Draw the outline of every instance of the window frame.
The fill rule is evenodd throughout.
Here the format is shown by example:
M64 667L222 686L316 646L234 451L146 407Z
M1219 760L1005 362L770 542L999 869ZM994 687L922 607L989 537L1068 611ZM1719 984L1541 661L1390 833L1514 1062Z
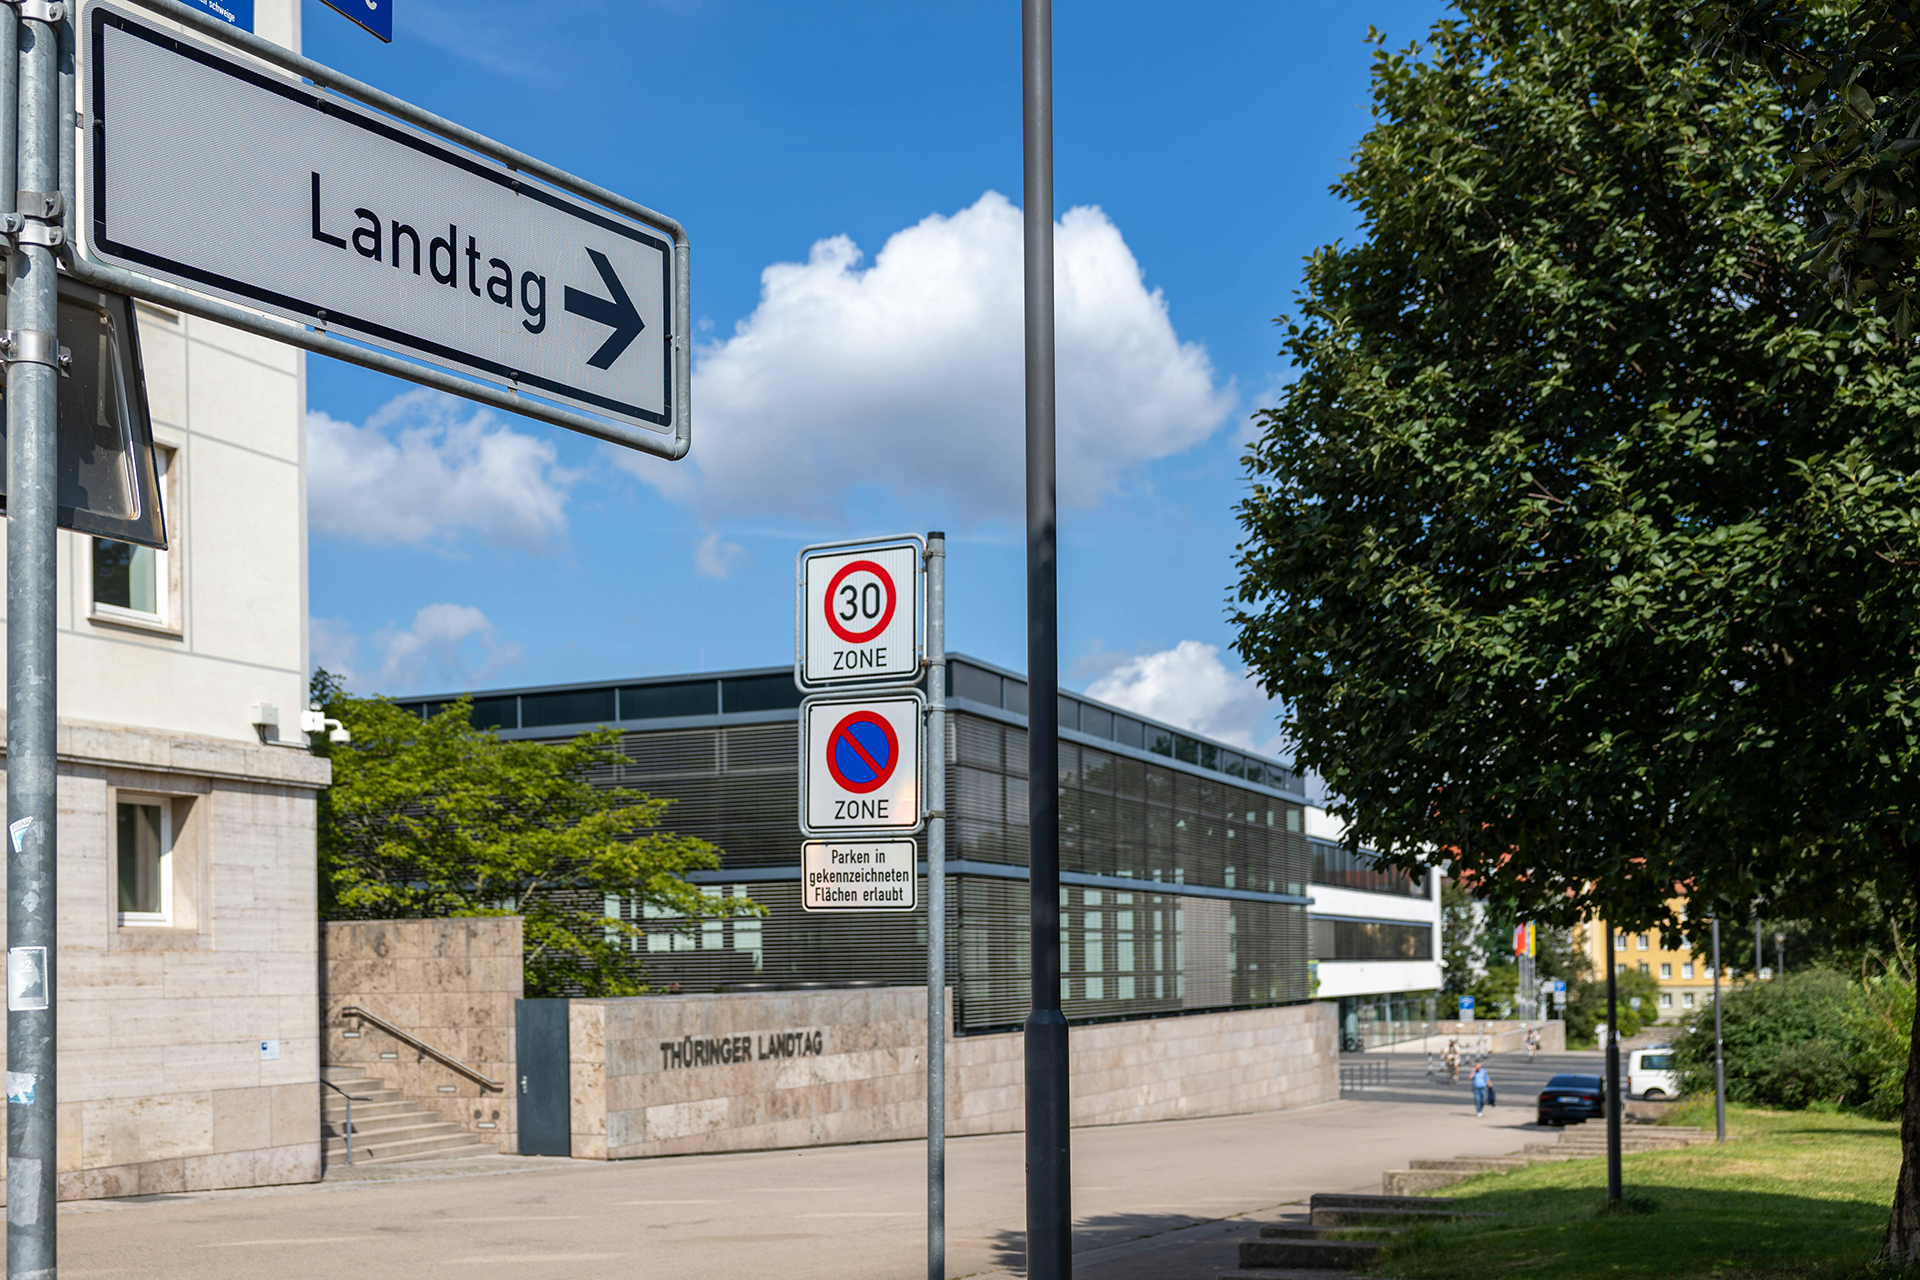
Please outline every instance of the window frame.
M181 534L180 508L175 499L180 449L156 441L154 452L160 500L167 519L168 549L136 548L151 551L155 558L154 566L156 611L150 612L102 602L95 597L96 583L94 557L98 541L120 541L86 534L86 576L84 581L90 621L178 636L183 633L179 618L179 559L175 553L179 550Z
M114 873L116 922L121 928L144 929L171 929L175 927L176 884L174 796L116 789L114 796L113 830L114 838L112 866ZM160 882L162 909L158 912L131 912L118 908L118 891L120 864L119 831L119 810L121 806L155 807L160 812L160 866L158 876Z

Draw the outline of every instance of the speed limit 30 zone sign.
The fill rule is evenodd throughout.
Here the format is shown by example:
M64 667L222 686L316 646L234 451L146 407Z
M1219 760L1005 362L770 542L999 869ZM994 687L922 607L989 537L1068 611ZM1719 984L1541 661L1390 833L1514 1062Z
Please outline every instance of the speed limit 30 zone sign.
M921 787L923 697L916 691L902 693L806 699L802 707L803 748L800 777L802 830L808 835L830 835L853 832L911 832L922 826Z
M797 585L799 661L797 675L802 688L914 681L920 674L919 636L921 547L914 539L813 549L801 552Z

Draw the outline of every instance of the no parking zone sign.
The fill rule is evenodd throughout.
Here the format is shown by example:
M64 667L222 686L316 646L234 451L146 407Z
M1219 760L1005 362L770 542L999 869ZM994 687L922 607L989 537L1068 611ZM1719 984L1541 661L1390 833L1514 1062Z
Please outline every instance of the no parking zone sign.
M804 690L854 685L911 683L919 678L921 665L922 547L918 539L909 537L857 544L835 544L804 549L797 562L796 681Z
M916 832L923 824L921 776L924 700L918 691L808 698L801 707L803 749L800 773L801 828L807 835L822 836L858 832Z

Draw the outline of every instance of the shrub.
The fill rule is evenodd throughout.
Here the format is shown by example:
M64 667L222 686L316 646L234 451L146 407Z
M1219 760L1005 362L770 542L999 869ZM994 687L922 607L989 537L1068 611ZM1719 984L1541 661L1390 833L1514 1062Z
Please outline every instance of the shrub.
M1869 1090L1862 1075L1853 995L1846 976L1831 969L1818 968L1738 985L1722 992L1722 1016L1728 1100L1785 1108L1803 1108L1815 1102L1863 1102ZM1713 1089L1713 1012L1711 1004L1696 1013L1675 1041L1683 1091ZM1904 1070L1904 1045L1898 1062Z

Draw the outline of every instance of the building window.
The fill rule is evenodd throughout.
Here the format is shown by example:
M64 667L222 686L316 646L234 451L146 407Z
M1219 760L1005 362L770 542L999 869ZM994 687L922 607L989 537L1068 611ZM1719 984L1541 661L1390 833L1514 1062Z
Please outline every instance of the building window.
M1663 979L1671 979L1672 975L1672 964L1664 962L1660 964L1660 977Z
M1682 975L1683 979L1693 979L1695 976L1695 967L1693 963L1689 962L1683 962L1682 967Z
M168 552L103 538L92 539L92 598L94 616L168 625L171 621ZM154 453L161 494L169 493L170 450L156 448ZM172 508L163 497L163 505Z
M1649 964L1646 962L1640 962L1638 966L1639 970L1642 974L1649 974L1650 972Z
M1637 948L1641 951L1648 951L1650 944L1649 935L1645 934L1641 934L1637 936Z
M1614 951L1625 951L1627 948L1626 935L1616 932L1614 935Z
M1687 992L1682 994L1682 1002L1685 1007L1690 1008L1695 1007L1695 994L1691 992Z
M1662 1008L1671 1008L1673 1005L1673 999L1671 994L1662 992L1659 998L1659 1003Z
M172 840L171 805L163 800L121 800L117 804L116 836L118 903L121 924L168 927L172 922Z

